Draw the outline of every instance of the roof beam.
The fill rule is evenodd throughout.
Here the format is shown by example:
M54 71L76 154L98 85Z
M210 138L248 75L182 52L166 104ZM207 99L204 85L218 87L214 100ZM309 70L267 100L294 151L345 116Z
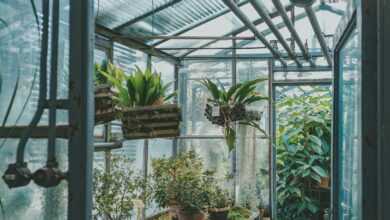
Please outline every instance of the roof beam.
M208 46L217 42L218 42L218 40L214 40L207 43L203 44L196 49L191 50L181 56L180 58L183 58L196 51L199 49L204 48ZM242 27L237 29L229 32L222 36L228 36L241 34L243 32L248 30L249 29L245 26ZM270 17L273 18L274 18L280 15L278 11L274 11L270 13ZM264 19L260 18L253 22L254 25L258 25L264 22ZM288 5L286 8L287 12L288 11L292 10L293 6L292 5ZM239 47L240 43L236 46Z
M294 60L297 65L297 66L302 67L301 63L297 58L294 53L290 48L288 44L282 35L279 31L279 30L275 25L270 17L268 12L266 10L264 5L255 0L251 1L251 4L256 11L264 20L273 34L278 40L281 44L288 54L290 59Z
M200 21L194 23L183 29L176 32L171 35L176 36L177 36L185 33L204 24L209 22L230 12L232 11L228 8L225 9L217 13L200 20ZM153 44L154 48L155 47L169 40L170 39L164 39ZM244 0L237 4L240 7L250 2L252 0Z
M109 38L116 42L118 42L131 48L140 50L144 52L153 56L159 57L163 59L174 64L178 64L180 62L178 58L172 55L155 48L153 48L149 46L138 40L133 39L129 37L124 38L124 37L116 32L100 25L96 24L95 31L97 33L104 36Z
M295 16L295 21L297 21L303 19L307 17L307 14L304 12ZM242 47L252 42L253 41L243 41L239 43L238 42L237 47ZM279 29L285 28L284 27L287 25L283 22L276 24L276 27ZM262 34L266 36L272 33L270 29L263 31ZM319 10L319 6L317 6L312 10L317 11Z
M165 9L174 5L182 1L183 0L172 0L172 1L166 4L160 6L154 9L133 19L122 24L112 29L115 31L119 31L118 32L122 29L146 18Z
M282 4L280 1L281 0L272 0L275 7L280 13L284 23L290 32L292 36L292 37L298 45L306 60L309 61L312 66L316 65L314 63L308 55L308 52L301 39L287 13Z

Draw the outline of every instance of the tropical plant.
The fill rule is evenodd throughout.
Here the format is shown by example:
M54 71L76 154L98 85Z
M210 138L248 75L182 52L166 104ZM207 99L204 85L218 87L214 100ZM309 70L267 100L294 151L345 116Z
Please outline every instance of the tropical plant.
M171 84L164 85L161 79L161 74L153 72L149 68L144 71L137 66L136 65L136 70L128 76L124 74L119 74L120 77L113 76L104 72L102 72L104 76L106 76L108 80L114 87L117 91L117 95L115 99L119 105L123 108L130 108L140 106L144 106L159 105L173 97L176 93L167 94L167 90Z
M179 154L177 157L156 159L152 161L153 172L152 176L154 188L153 195L156 203L162 208L176 207L187 213L198 213L208 208L210 201L210 188L212 180L212 172L205 171L203 167L203 163L199 156L193 151Z
M140 175L134 173L130 168L132 165L131 161L121 156L112 157L110 171L108 172L100 168L96 168L94 171L94 185L93 189L94 197L94 213L95 217L105 217L111 220L115 220L130 219L136 201L142 201L149 204L151 192L147 179Z
M222 84L218 85L209 79L205 79L200 81L204 87L205 86L211 95L208 101L222 108L230 108L234 106L241 105L246 106L262 100L268 100L269 97L263 96L256 91L257 84L265 81L268 79L259 79L243 82L245 83L239 83L231 87L227 91ZM236 137L236 133L232 123L231 116L228 114L224 114L224 135L230 151L234 148ZM258 129L260 131L265 134L265 131L261 129L257 122L249 119L244 119L239 123L251 126Z
M248 220L250 218L251 214L250 210L242 207L233 207L229 212L228 216L228 220Z
M330 90L319 87L308 91L301 89L298 94L290 95L283 97L277 101L277 107L278 111L276 120L278 121L277 142L277 174L278 178L277 187L277 195L278 215L282 220L311 219L320 211L320 201L313 195L312 190L320 183L322 178L329 178L330 166L331 115L331 97Z

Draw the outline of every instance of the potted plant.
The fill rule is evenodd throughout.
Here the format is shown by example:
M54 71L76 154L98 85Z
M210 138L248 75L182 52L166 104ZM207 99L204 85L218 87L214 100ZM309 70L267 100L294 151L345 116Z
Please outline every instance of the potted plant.
M169 158L156 159L152 161L153 172L152 176L153 184L153 196L157 204L162 208L169 208L174 211L179 220L202 220L206 218L205 212L210 202L210 183L210 173L204 170L202 161L194 151L191 151L179 154L177 157Z
M247 220L251 217L251 213L249 209L241 207L236 206L236 207L231 208L228 214L228 220Z
M115 105L113 99L115 93L113 90L113 86L107 76L109 76L118 80L124 80L125 73L122 70L111 63L103 60L102 64L95 64L94 82L95 84L95 124L103 124L112 121L116 119L116 112Z
M208 79L201 80L201 82L207 89L211 95L206 106L205 115L212 123L223 126L225 138L230 151L234 148L236 137L236 133L233 126L235 125L232 122L238 121L242 124L248 125L256 128L265 134L264 130L259 127L258 122L261 118L261 113L254 111L248 111L245 106L264 100L268 100L268 98L256 92L256 88L257 84L268 79L258 79L237 84L226 90L223 85L219 86Z
M142 175L138 175L133 172L132 169L128 169L133 165L131 161L123 157L118 156L112 158L109 172L103 169L96 168L94 171L93 191L94 199L93 213L95 218L101 218L103 217L112 220L130 219L134 211L136 205L141 202L145 204L150 203L150 195L151 191L146 179Z
M120 116L122 120L122 130L125 138L128 139L153 138L162 137L174 137L179 135L179 125L181 118L180 108L175 104L169 104L165 103L171 98L174 97L175 93L167 94L170 84L164 84L161 79L161 75L148 69L144 71L137 67L136 70L130 75L125 77L124 81L108 76L108 78L116 88L117 93L115 99L120 110Z
M270 215L269 206L264 203L263 199L260 199L259 206L258 205L259 214L260 218L261 216L261 220L270 220Z
M228 214L231 207L233 203L233 201L230 196L228 191L222 189L215 183L214 185L213 183L214 189L211 191L210 196L210 207L208 211L209 211L209 219L212 220L227 220Z

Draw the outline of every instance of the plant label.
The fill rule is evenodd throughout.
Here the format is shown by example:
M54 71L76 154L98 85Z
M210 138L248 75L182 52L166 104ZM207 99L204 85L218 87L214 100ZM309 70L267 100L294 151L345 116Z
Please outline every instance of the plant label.
M218 106L213 106L212 109L212 115L213 117L217 117L220 116L220 107Z

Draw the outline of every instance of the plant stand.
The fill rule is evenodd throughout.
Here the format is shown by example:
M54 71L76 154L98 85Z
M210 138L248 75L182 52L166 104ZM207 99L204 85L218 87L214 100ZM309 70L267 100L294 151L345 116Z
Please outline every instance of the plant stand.
M111 85L100 85L95 87L95 125L107 123L116 119L116 116L117 112L112 98L115 94L111 89Z
M122 127L123 135L125 139L138 139L155 138L159 138L176 137L180 135L180 130L181 112L179 107L175 104L164 104L166 105L139 107L128 109L122 111Z
M214 124L222 126L224 126L226 118L227 119L232 122L237 121L257 121L261 120L262 113L258 111L249 110L248 111L244 105L224 106L218 106L214 105L211 103L207 103L206 106L205 111L205 115L208 120Z

